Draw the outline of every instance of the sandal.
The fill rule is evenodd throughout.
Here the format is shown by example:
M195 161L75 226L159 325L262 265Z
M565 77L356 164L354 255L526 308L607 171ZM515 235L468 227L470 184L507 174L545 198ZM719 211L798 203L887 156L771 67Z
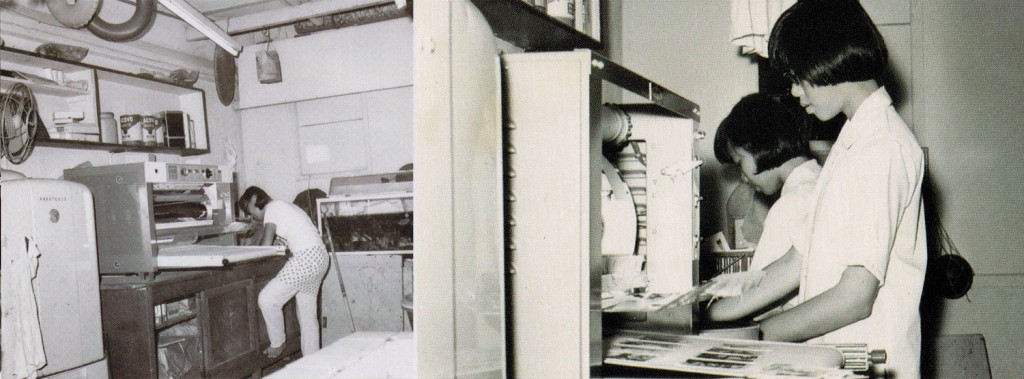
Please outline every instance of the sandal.
M284 344L280 345L282 346L273 347L273 346L268 347L264 352L270 359L274 359L280 356L283 352L285 348Z

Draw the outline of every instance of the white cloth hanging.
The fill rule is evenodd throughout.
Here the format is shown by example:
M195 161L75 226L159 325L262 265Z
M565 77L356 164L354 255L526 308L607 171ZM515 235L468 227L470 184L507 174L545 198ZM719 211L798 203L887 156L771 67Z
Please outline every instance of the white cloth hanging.
M35 278L38 270L38 260L40 253L32 237L25 237L24 241L11 241L13 246L5 252L0 275L0 306L2 310L2 348L4 352L4 379L8 378L9 373L13 373L15 378L24 378L35 379L38 375L38 370L45 366L46 362L37 307Z
M782 13L796 2L796 0L731 0L731 18L732 24L730 37L733 44L741 47L741 53L746 54L756 54L767 58L768 40L774 23Z

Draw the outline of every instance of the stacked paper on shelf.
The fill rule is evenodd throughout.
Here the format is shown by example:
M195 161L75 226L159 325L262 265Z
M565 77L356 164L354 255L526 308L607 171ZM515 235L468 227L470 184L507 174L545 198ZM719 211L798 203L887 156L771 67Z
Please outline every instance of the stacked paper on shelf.
M76 111L58 111L52 113L52 117L54 124L65 124L74 123L81 120L85 118L84 112Z
M46 128L51 139L82 141L99 142L100 140L98 124L88 123L70 122L72 123L57 124L50 128Z

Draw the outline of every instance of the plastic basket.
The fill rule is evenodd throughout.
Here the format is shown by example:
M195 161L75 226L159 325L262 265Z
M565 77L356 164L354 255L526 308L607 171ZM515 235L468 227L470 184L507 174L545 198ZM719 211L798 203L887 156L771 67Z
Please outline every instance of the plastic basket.
M745 272L749 270L754 251L728 251L726 252L715 252L714 254L716 262L716 276L727 273Z

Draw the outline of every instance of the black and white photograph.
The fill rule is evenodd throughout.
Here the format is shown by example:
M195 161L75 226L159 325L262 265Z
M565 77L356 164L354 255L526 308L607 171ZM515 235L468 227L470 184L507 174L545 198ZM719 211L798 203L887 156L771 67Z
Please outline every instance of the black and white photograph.
M1024 377L1024 253L1024 192L1020 101L1024 94L1024 1L998 0L0 0L0 379L63 378L772 378L963 379Z

